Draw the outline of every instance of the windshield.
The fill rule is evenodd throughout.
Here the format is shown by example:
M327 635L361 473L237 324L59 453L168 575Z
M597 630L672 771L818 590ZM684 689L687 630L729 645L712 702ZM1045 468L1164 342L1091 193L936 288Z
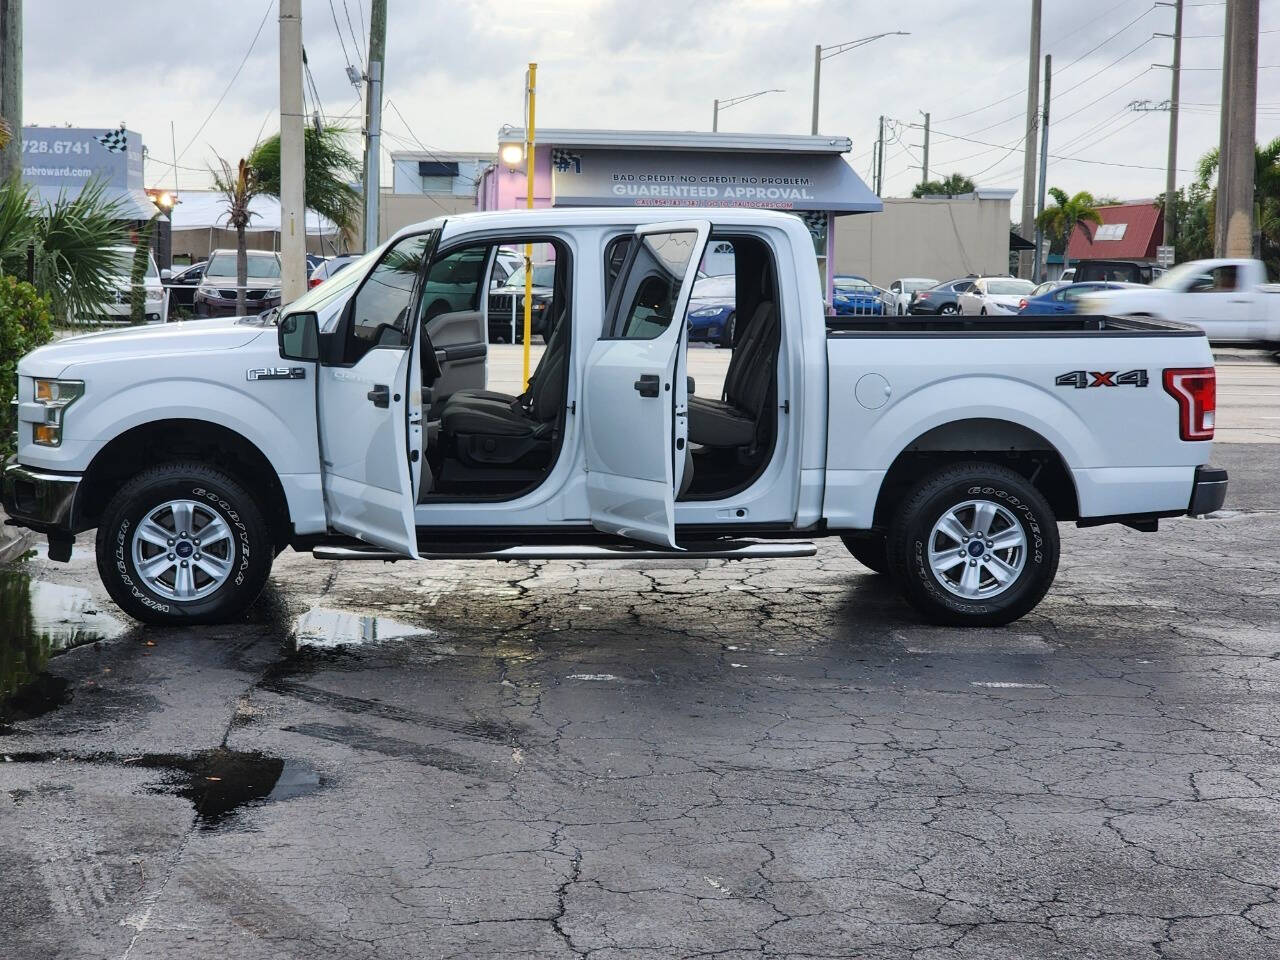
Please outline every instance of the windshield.
M936 281L929 279L910 279L902 281L902 287L904 292L909 293L932 288L936 285Z
M1206 272L1202 263L1192 261L1175 266L1165 272L1151 283L1150 286L1163 289L1178 289L1186 286L1191 278Z
M132 249L114 251L114 272L116 276L128 277L132 276L134 251ZM152 255L148 251L146 268L144 276L148 279L159 279L159 273Z
M867 281L859 279L849 278L836 278L833 285L837 293L874 293L876 288Z
M1030 281L1015 279L1007 279L1003 280L989 280L986 285L988 293L994 295L1025 295L1033 289L1033 285Z
M555 267L555 263L533 264L533 287L553 287ZM522 263L510 276L503 285L508 286L518 286L523 287L525 283L525 270Z
M281 277L281 265L276 256L256 256L251 254L247 258L247 277L255 279L276 279ZM237 254L233 251L216 251L210 261L205 274L210 277L233 277L237 275Z

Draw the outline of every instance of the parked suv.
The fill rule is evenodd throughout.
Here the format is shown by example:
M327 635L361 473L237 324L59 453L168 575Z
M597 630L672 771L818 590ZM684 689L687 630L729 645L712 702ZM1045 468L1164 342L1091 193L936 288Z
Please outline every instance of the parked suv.
M131 317L131 279L136 247L132 246L110 247L113 260L113 281L115 288L115 296L113 301L102 306L100 316L81 318L89 322L103 322L110 323L129 322ZM147 323L164 322L167 318L167 304L160 275L154 258L148 250L147 263L142 282L145 290L144 318Z
M216 249L211 255L202 280L194 296L195 316L204 318L235 315L237 306L237 252L233 249ZM276 252L251 250L247 254L246 313L256 314L281 304L281 260Z

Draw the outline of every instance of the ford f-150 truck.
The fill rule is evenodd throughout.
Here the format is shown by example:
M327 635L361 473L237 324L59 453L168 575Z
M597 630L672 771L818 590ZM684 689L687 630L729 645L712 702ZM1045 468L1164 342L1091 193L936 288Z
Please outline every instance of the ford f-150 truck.
M1136 316L1186 322L1204 329L1212 342L1256 344L1280 350L1280 284L1267 284L1266 266L1261 261L1248 259L1211 259L1183 263L1165 272L1150 285L1116 290L1099 291L1082 300L1081 307L1084 311L1120 316Z
M42 347L20 361L18 388L19 449L4 474L3 499L10 521L48 534L50 559L67 560L76 533L95 529L99 573L112 598L133 617L152 623L222 622L240 615L261 591L275 556L288 546L323 559L756 558L812 555L814 538L838 536L868 568L887 574L923 616L951 624L1002 624L1030 611L1049 590L1059 561L1058 521L1155 529L1160 518L1211 512L1224 502L1227 474L1208 465L1215 407L1215 370L1203 331L1173 323L1080 316L949 323L929 318L876 319L828 330L810 234L797 216L754 210L685 210L550 210L450 215L409 228L275 315L94 334ZM548 342L527 390L517 397L486 390L487 297L477 295L427 317L423 279L448 263L524 242L554 247ZM687 303L708 242L733 245L737 325L723 391L705 397L686 374ZM488 290L488 270L475 270L477 291Z

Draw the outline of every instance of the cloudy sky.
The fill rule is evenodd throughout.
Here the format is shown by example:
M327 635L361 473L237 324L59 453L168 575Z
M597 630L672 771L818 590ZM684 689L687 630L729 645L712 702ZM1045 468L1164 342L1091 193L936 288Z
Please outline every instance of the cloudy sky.
M833 44L885 31L908 31L824 62L820 130L853 138L852 164L867 177L879 114L891 118L884 194L905 196L919 177L922 110L932 114L931 174L961 171L985 185L1019 187L1031 0L502 0L390 0L384 128L389 149L493 150L499 125L521 122L522 76L528 60L539 62L538 126L710 130L712 101L774 87L784 89L722 113L722 131L808 133L814 43ZM25 4L25 123L112 127L122 122L140 133L150 152L147 183L172 183L172 120L181 187L204 187L216 153L234 160L278 126L277 13L274 0L225 0L193 6L162 0L44 0ZM1167 99L1171 59L1171 42L1152 33L1172 31L1173 12L1148 0L1044 0L1043 52L1054 55L1049 184L1123 198L1150 197L1163 190L1168 114L1128 110L1130 101ZM368 0L303 0L303 39L324 115L359 130L364 111L344 69L367 55ZM1196 157L1217 143L1224 3L1186 0L1179 182L1190 180ZM1262 2L1258 137L1280 136L1280 3Z

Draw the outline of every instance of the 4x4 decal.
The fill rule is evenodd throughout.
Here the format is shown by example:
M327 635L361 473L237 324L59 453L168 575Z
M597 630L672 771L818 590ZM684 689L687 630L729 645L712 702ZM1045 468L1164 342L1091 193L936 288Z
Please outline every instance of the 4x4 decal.
M1093 387L1112 387L1125 385L1144 388L1149 384L1148 372L1144 369L1135 369L1120 373L1111 370L1106 372L1078 370L1058 375L1055 379L1055 385L1083 389Z

